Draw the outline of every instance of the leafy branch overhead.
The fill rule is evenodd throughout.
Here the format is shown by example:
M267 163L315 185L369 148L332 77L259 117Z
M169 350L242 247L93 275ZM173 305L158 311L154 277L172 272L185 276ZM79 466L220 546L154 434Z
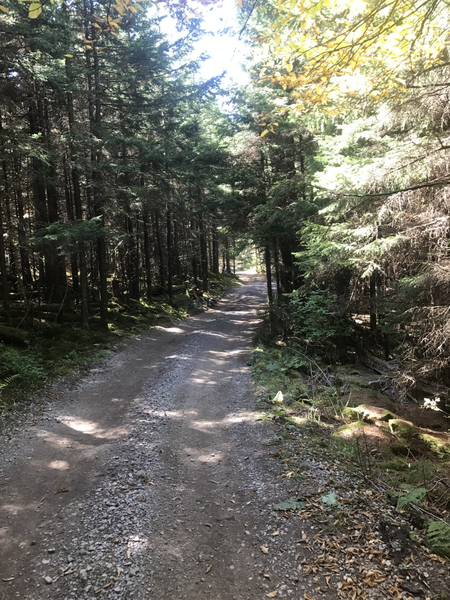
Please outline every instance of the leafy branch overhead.
M266 50L266 57L260 70L260 81L278 85L291 94L297 114L306 114L311 111L330 115L345 114L351 106L361 111L386 100L399 101L405 96L421 75L441 64L446 63L446 37L450 22L450 15L445 1L425 0L396 0L392 2L380 0L364 3L353 0L297 0L287 3L280 0L268 4L263 10L275 13L269 31L260 33L259 40Z

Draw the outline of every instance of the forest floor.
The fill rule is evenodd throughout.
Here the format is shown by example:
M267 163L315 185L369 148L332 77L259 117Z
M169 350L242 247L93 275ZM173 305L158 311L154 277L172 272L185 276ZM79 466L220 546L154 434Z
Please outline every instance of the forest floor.
M248 366L252 334L265 298L264 282L252 278L228 291L215 308L175 324L150 329L125 342L114 355L76 384L55 383L52 395L2 431L0 444L0 599L126 599L252 600L268 598L289 598L296 600L450 598L450 574L446 563L408 540L408 525L401 515L342 467L337 457L322 455L311 436L297 459L301 478L283 478L274 438L277 425L267 422L258 407Z

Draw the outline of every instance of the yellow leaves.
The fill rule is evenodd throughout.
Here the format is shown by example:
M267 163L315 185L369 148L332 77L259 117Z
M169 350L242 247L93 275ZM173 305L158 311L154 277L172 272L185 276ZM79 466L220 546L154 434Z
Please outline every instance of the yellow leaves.
M278 592L279 591L275 590L267 594L266 595L267 598L275 598L277 596Z
M207 566L205 572L205 574L207 574L211 571L212 567L211 563L210 565Z
M263 554L268 554L269 552L269 551L268 547L262 545L261 544L260 549Z
M450 27L450 14L437 16L424 10L420 0L396 0L389 15L384 14L385 3L363 3L356 0L278 0L278 9L268 34L259 38L261 43L268 46L271 57L267 61L264 79L294 94L297 104L297 113L319 108L329 114L330 109L335 112L346 111L352 106L360 105L370 96L372 105L401 97L409 92L404 86L399 86L395 79L408 68L413 74L442 62L442 52L445 48L446 33ZM282 64L284 68L276 72L273 66ZM370 80L371 76L377 81L374 85Z
M42 12L42 6L40 2L32 2L29 7L29 10L28 15L30 19L35 19L39 17Z
M0 12L2 12L6 14L9 14L9 10L5 7L1 5L0 6Z
M322 10L323 6L323 1L321 0L318 1L310 10L311 15L314 16Z

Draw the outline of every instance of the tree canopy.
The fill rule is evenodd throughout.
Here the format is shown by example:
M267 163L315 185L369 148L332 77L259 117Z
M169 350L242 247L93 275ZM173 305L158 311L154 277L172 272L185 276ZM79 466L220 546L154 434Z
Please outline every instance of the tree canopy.
M354 0L321 0L317 2L301 1L265 3L262 10L270 14L271 23L268 30L259 34L259 41L266 46L269 57L260 69L261 80L279 85L290 92L290 98L298 114L305 114L314 111L330 115L344 114L351 107L363 112L389 99L397 102L403 99L422 77L448 62L446 42L450 24L448 6L445 1L427 0L407 1L403 0L358 2Z

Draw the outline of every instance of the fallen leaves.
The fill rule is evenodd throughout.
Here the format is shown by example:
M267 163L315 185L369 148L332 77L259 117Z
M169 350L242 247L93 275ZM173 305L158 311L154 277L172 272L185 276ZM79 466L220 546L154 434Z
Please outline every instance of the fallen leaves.
M275 598L277 596L278 592L279 591L275 590L271 592L266 594L266 597L269 598Z
M268 547L262 545L260 546L260 550L261 550L263 554L268 554L269 552L269 551Z
M374 570L366 570L363 574L364 577L363 580L370 587L374 587L383 582L386 580L386 576L384 576L381 572Z
M339 503L337 496L335 492L331 492L321 497L321 501L325 504L331 506L338 505Z
M289 499L274 505L274 509L277 510L283 511L292 510L299 510L305 508L306 504L307 503L301 500L295 499L290 498L292 499Z
M56 490L55 494L66 493L69 491L67 488L60 488Z
M207 574L211 571L212 567L211 563L210 565L207 565L205 572L205 574Z

